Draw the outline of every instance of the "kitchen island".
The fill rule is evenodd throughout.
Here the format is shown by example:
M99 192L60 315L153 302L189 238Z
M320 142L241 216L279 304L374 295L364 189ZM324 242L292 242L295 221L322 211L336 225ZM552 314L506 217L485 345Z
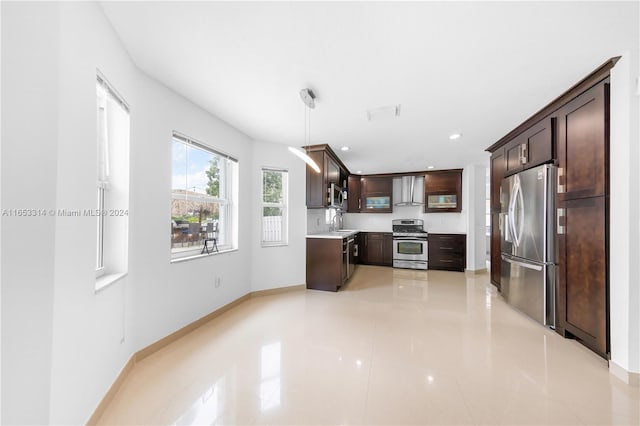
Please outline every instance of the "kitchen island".
M354 272L358 251L356 242L359 234L359 230L341 230L307 235L306 242L307 259L306 264L306 283L307 289L330 291L336 291L346 283Z

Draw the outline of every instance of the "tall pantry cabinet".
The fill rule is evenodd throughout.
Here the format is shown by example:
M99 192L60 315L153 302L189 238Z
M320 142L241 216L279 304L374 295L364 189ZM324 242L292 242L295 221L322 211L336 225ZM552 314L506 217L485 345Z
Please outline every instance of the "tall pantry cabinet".
M491 280L500 290L500 225L499 221L500 201L500 185L503 177L510 174L512 165L525 169L529 167L526 160L520 165L509 161L509 153L517 151L520 155L532 150L533 144L541 145L533 139L528 139L528 146L521 143L532 130L548 128L551 136L550 143L545 143L542 158L558 167L558 180L556 184L556 216L555 242L558 266L556 281L556 331L566 337L572 337L605 358L609 358L609 291L608 270L609 260L608 237L609 203L609 72L619 58L612 58L504 137L487 149L491 154Z
M607 335L608 311L608 256L607 237L609 187L608 182L608 99L609 87L608 80L604 80L582 94L558 110L558 176L556 205L557 209L558 285L558 295L557 314L560 319L558 331L564 334L568 333L580 339L586 346L603 355L609 352Z

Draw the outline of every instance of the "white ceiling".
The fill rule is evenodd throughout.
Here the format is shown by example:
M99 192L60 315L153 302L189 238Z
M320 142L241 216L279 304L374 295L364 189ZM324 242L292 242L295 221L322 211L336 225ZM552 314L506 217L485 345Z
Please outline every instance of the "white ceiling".
M101 5L137 66L146 73L257 140L296 145L304 145L304 106L297 92L308 86L317 94L317 106L311 113L311 144L329 143L352 172L360 170L366 173L424 170L430 164L438 169L461 167L473 163L486 163L488 154L483 150L611 57L638 46L639 2L605 2L406 2L106 2ZM401 103L400 118L369 122L365 110ZM456 130L464 134L458 141L448 141L448 135ZM348 152L337 151L343 144L352 147Z

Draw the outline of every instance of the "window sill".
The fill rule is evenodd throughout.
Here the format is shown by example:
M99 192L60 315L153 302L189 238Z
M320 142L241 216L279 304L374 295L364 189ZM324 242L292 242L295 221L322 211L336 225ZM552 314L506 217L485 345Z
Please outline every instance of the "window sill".
M170 260L170 263L178 263L195 259L204 258L217 255L233 252L238 251L237 247L231 249L227 249L216 252L191 255L188 255L183 257L175 258Z
M129 274L126 272L118 273L106 274L96 278L95 289L95 294L101 291L123 278Z
M288 246L288 242L279 242L275 243L261 243L261 247L265 248L272 247L279 247Z

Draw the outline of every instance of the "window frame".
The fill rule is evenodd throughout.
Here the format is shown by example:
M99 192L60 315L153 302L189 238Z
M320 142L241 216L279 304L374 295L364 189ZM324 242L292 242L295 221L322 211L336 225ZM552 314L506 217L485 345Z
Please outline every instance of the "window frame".
M288 230L288 218L289 214L288 209L289 187L288 183L289 179L289 173L288 169L277 167L271 167L263 166L261 168L260 179L261 184L260 185L261 190L260 195L260 205L261 231L260 233L261 247L272 247L287 246L289 233ZM280 208L282 212L281 232L282 238L276 241L266 241L264 238L265 233L264 224L264 209L269 207L274 208ZM264 201L264 180L265 172L277 172L281 173L283 177L282 182L282 202L278 203Z
M97 68L96 73L96 139L97 157L96 172L97 176L96 183L96 243L95 271L96 277L96 290L102 289L128 273L128 240L130 180L130 134L131 130L130 117L130 107L124 98ZM118 122L117 115L111 116L108 111L114 103L126 116L126 139L122 139L117 129L113 141L111 133L113 124ZM118 164L110 168L109 159L110 155L116 155ZM116 209L119 213L111 218L107 216L108 209ZM115 169L114 174L110 173L110 169Z
M219 186L218 197L206 194L188 194L187 177L185 173L185 183L184 188L173 188L173 176L175 171L171 165L172 181L170 185L171 200L169 216L173 224L173 202L182 198L197 203L218 205L217 250L209 253L202 253L202 248L200 244L191 249L174 251L173 242L173 235L170 236L170 262L178 262L195 258L217 254L238 249L237 228L238 216L237 212L238 192L239 161L234 157L220 150L177 131L173 131L170 139L171 147L176 142L184 144L185 150L192 148L197 149L218 158L219 176ZM189 160L187 155L184 168L189 169ZM173 191L177 189L185 191L183 195ZM172 150L171 158L172 164L174 159ZM206 222L200 222L202 226Z

